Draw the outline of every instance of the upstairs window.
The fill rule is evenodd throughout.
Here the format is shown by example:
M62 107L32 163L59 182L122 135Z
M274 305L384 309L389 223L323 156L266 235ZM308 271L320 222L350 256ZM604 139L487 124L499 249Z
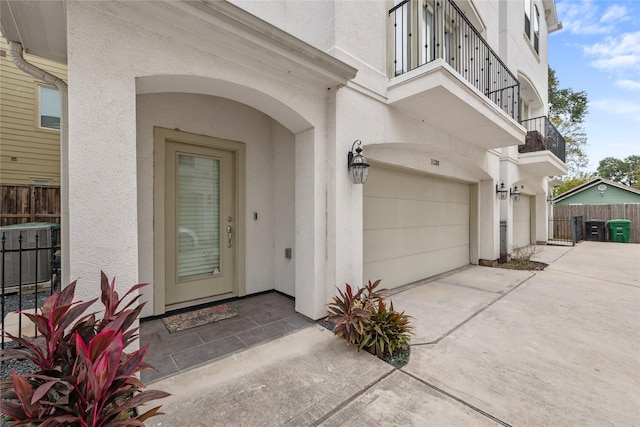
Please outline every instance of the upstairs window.
M532 4L532 0L524 0L524 30L527 38L532 42L535 52L539 55L540 22L540 16L538 6ZM532 27L532 23L532 15L533 17L533 29Z
M530 39L531 35L530 33L531 27L531 0L524 0L524 23L525 33Z
M535 4L534 7L534 38L533 36L534 44L534 48L537 54L538 53L539 53L539 14L538 8Z
M39 86L39 126L42 128L60 130L61 104L61 99L59 91L53 88L45 86Z

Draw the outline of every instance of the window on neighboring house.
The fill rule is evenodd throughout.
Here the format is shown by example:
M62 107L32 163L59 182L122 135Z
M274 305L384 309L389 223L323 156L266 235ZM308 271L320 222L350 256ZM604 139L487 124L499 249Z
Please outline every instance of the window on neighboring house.
M524 19L525 33L527 37L531 38L530 30L531 24L531 0L524 0Z
M33 185L38 186L48 186L50 185L50 181L46 179L33 179L32 182Z
M61 99L59 91L53 88L45 86L39 86L39 99L40 103L39 107L39 126L43 128L53 129L60 130L61 105Z
M534 5L534 48L537 54L539 52L539 13L537 5Z

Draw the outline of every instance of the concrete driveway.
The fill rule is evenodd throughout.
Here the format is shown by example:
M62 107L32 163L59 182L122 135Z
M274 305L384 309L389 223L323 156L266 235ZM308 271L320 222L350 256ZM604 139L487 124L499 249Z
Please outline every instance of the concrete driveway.
M392 295L393 305L414 317L415 332L409 364L398 370L368 354L358 353L320 326L314 326L151 385L174 394L163 402L164 416L150 419L147 426L278 426L282 425L365 426L470 426L497 425L532 426L639 426L640 418L640 245L584 242L573 248L545 247L534 258L551 264L546 270L535 273L473 266L405 289Z

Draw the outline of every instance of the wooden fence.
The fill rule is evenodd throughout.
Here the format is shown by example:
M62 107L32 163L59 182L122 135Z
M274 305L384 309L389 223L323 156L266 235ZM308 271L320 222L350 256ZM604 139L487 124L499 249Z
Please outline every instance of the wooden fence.
M10 184L0 184L0 226L32 222L60 223L60 186L54 186L20 185Z
M588 205L554 205L553 210L553 219L569 219L575 216L582 216L584 225L585 221L594 220L627 219L631 221L631 230L630 243L640 243L640 204L610 204Z

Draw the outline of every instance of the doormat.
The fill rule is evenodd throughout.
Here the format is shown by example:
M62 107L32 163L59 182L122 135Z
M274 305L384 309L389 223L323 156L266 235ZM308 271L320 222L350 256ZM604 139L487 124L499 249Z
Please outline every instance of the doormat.
M223 304L183 313L163 318L161 318L169 332L169 333L173 333L203 325L212 323L237 316L237 312L232 308L225 304Z

